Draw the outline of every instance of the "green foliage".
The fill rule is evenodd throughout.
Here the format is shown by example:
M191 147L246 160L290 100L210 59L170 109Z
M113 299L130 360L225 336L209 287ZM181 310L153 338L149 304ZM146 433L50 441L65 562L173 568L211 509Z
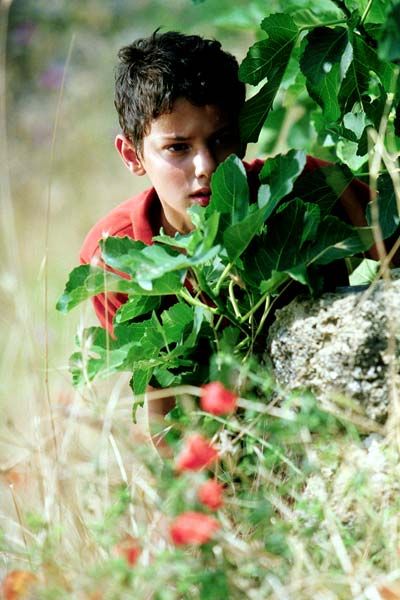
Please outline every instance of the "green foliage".
M378 184L378 194L376 200L368 206L367 217L369 223L372 223L372 218L371 214L375 203L377 204L379 224L383 237L386 238L398 231L400 223L400 216L398 210L397 199L395 185L390 176L385 173L380 178Z
M360 263L354 270L351 274L349 278L351 285L355 286L360 285L367 285L371 283L376 277L379 269L379 262L369 259L363 259Z
M313 202L298 197L284 201L296 188L296 179L305 165L305 155L294 151L285 156L278 156L266 164L259 175L262 182L257 203L251 204L246 175L241 161L233 155L219 166L212 178L212 199L208 207L192 209L192 217L198 226L193 232L173 238L163 235L157 236L151 247L127 238L108 238L101 243L103 261L113 268L128 275L131 280L112 273L105 274L99 267L81 266L73 272L58 306L63 310L68 310L87 297L107 290L127 292L129 299L116 316L115 339L110 339L100 327L89 330L81 344L81 350L73 356L73 374L76 383L87 381L99 374L106 376L114 371L125 370L132 371L132 387L136 395L143 393L148 383L165 386L186 382L202 383L208 379L207 370L211 356L220 349L222 320L231 324L235 332L229 351L247 357L265 333L262 326L267 318L271 302L279 293L283 285L293 280L307 286L311 292L320 287L319 267L368 249L372 243L371 229L356 229L329 214L328 208L334 203L343 186L343 174L328 168L319 207L318 197L313 197ZM161 296L173 296L179 302L166 310L160 303ZM194 293L189 293L185 283L189 277Z
M262 29L267 33L269 39L258 42L249 49L248 53L241 66L239 73L242 81L255 85L267 77L267 82L255 97L247 102L243 111L241 121L241 136L245 142L252 142L257 141L259 133L272 106L274 98L282 80L298 35L298 31L291 17L287 14L275 14L263 20L261 24Z
M322 272L325 265L357 255L369 249L373 242L372 229L379 225L384 238L395 234L399 226L398 202L391 174L383 172L378 180L377 210L369 206L366 214L370 227L355 228L332 214L341 195L353 178L354 171L367 161L370 131L383 131L383 142L397 143L397 106L399 102L396 29L400 5L382 1L363 4L337 1L332 13L309 3L265 16L260 28L266 36L251 46L240 67L240 79L260 89L246 104L240 119L243 141L256 141L265 122L272 124L275 101L279 110L290 110L289 101L297 97L310 106L307 115L319 138L321 151L328 148L336 162L323 168L305 170L307 146L290 148L266 161L259 174L260 185L256 201L251 196L244 166L237 157L231 156L217 168L211 180L212 196L208 208L193 207L190 213L195 229L187 235L176 234L173 239L161 232L151 246L126 238L108 238L101 241L102 261L118 274L87 265L75 268L57 307L65 312L86 298L106 291L127 293L128 300L115 317L115 340L98 329L92 329L81 339L81 348L73 357L74 381L78 383L121 370L132 371L131 385L136 395L142 393L148 383L165 386L186 382L203 383L215 374L216 357L229 338L228 352L247 361L265 336L265 323L280 292L297 282L314 294L322 290ZM229 323L231 333L224 337L223 330ZM386 134L380 124L387 119ZM371 216L379 212L378 224Z
M294 120L287 141L291 138L295 148L315 152L325 148L326 156L345 163L354 171L359 170L368 159L368 128L372 127L378 130L386 107L393 120L399 102L398 67L399 51L398 32L400 3L380 0L375 2L334 2L341 12L331 15L318 4L305 2L306 7L298 7L285 14L270 15L260 24L268 37L255 43L249 50L240 70L241 78L248 84L262 86L246 103L241 120L242 135L246 141L256 141L265 123L269 137L274 136L275 143L286 144L278 137L280 124ZM301 121L304 113L308 116L308 123ZM306 124L312 127L304 136ZM387 136L391 135L390 126L387 126Z

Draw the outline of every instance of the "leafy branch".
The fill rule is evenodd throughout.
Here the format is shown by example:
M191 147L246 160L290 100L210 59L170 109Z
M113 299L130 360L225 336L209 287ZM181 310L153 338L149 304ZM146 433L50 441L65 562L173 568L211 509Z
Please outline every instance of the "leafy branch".
M74 270L57 307L65 313L83 300L106 291L127 293L128 301L116 314L114 326L115 339L110 339L101 328L91 329L84 349L79 349L72 362L76 383L115 371L132 371L132 387L136 395L142 393L150 382L156 386L205 383L217 352L224 348L245 363L265 338L266 324L282 293L292 282L314 295L322 289L324 268L335 261L355 256L369 249L373 241L372 227L355 228L331 213L358 169L365 171L368 164L368 141L377 130L382 147L390 143L393 152L382 152L384 163L394 174L400 145L400 92L396 62L400 57L397 35L400 5L381 12L369 1L361 16L341 0L334 3L345 14L343 19L329 20L313 15L305 20L300 11L268 15L260 25L267 38L254 43L240 67L240 78L248 84L262 86L246 104L241 117L241 130L244 141L256 141L277 100L295 89L295 97L306 98L312 107L307 114L317 133L322 153L329 147L334 164L313 170L304 150L295 147L266 161L258 174L260 184L256 200L251 196L245 165L233 155L218 167L212 178L212 198L208 207L189 209L195 229L187 235L166 236L162 233L155 237L151 246L126 238L109 238L101 243L102 259L114 271L125 273L124 277L85 265ZM383 238L399 231L398 195L391 176L383 173L380 165L374 172L379 205L372 206L374 217L373 228L381 228ZM290 72L299 73L294 84Z
M319 206L299 199L287 200L304 166L304 156L296 152L270 160L260 174L264 186L257 204L251 204L245 168L237 157L232 156L219 166L212 179L212 200L207 208L198 208L194 216L198 226L194 232L174 238L159 236L151 247L127 238L109 238L102 243L103 260L110 266L129 275L128 279L84 266L73 271L58 307L68 310L86 298L107 290L124 291L129 297L130 309L122 321L116 315L115 340L109 340L103 331L94 329L91 333L92 347L84 369L89 378L115 370L133 370L132 386L136 394L142 393L149 382L159 386L183 383L201 383L196 367L188 372L192 355L198 353L204 345L208 346L210 356L220 348L220 327L224 320L232 334L231 351L248 360L260 336L265 337L264 325L271 307L285 285L293 279L312 289L308 268L312 268L314 285L317 281L315 266L322 265L367 249L373 241L368 230L361 232L328 215L321 220ZM174 296L179 302L164 311L153 301L139 302L141 289L143 298ZM84 361L82 352L75 355L75 381L82 381L77 364ZM188 279L195 282L195 293L186 288ZM284 178L281 168L285 165Z

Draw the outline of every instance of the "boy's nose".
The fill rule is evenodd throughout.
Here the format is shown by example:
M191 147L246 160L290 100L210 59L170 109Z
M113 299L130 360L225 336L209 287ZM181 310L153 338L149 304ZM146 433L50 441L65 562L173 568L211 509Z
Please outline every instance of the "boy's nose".
M203 177L210 179L217 166L216 160L212 153L207 149L200 149L196 154L194 158L195 176L199 179Z

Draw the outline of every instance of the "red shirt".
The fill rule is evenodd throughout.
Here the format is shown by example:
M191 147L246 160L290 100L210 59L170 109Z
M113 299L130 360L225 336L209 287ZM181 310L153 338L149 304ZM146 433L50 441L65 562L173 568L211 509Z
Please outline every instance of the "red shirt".
M93 262L104 265L101 261L99 242L105 236L129 237L151 245L153 236L158 235L161 225L161 205L154 188L151 188L117 206L103 218L90 230L83 243L80 254L80 263L87 264ZM367 186L358 180L353 180L343 193L339 201L340 207L348 221L355 226L365 226L365 208L369 200L369 190ZM113 318L118 309L127 299L126 294L112 293L98 295L93 298L93 302L96 314L102 326L112 333L113 329ZM265 161L257 159L250 163L244 163L246 169L251 196L256 196L259 186L258 175ZM310 171L330 164L312 157L307 157L306 167L303 172ZM376 258L376 253L374 249L368 252L371 258Z

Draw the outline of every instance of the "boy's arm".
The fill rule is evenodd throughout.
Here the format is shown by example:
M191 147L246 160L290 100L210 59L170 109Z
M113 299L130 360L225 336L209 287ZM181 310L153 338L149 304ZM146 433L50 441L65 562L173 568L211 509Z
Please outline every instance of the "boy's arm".
M159 203L155 190L151 188L129 199L117 206L91 229L84 240L80 253L80 264L95 264L113 273L113 269L105 265L101 258L101 253L99 245L99 241L106 236L127 237L135 240L139 240L146 244L151 244L153 235L160 230ZM127 300L126 294L108 292L107 294L99 294L93 298L94 309L102 327L106 328L109 333L113 336L113 319L117 311ZM128 279L129 275L122 273L117 273Z
M103 294L100 294L92 298L92 302L98 319L102 327L105 328L113 337L113 320L116 313L122 304L124 304L127 300L127 295L118 293L108 293L107 295Z
M111 336L114 337L113 330L113 320L116 313L122 304L126 303L128 296L121 293L107 292L107 294L103 293L95 296L92 299L93 306L98 319L102 327L106 329ZM108 266L102 261L100 249L98 243L94 253L91 257L91 251L84 245L81 250L80 259L81 264L95 264L108 271L115 272L112 268ZM117 273L122 276L128 278L128 275L124 273Z

